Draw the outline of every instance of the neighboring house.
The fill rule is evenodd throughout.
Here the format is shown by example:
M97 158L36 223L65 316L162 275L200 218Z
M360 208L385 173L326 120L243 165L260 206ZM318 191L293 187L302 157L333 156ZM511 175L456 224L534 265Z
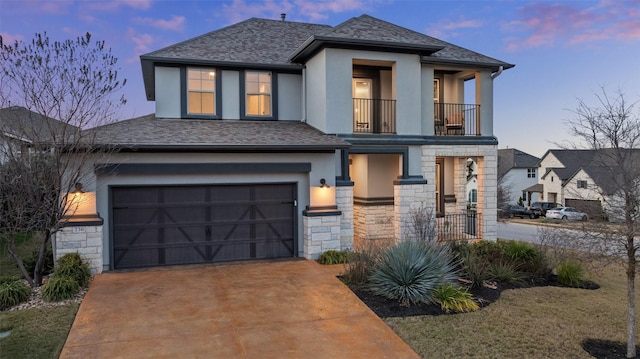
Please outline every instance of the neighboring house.
M467 175L466 177L467 181L466 186L467 200L467 204L468 208L475 208L477 205L478 183L477 169L477 165L474 160L469 158L466 163L467 167Z
M513 149L498 149L498 177L503 187L510 195L505 199L508 204L517 204L520 198L523 198L524 205L527 206L539 200L538 191L538 174L538 163L540 159L522 151Z
M9 158L21 156L35 150L34 144L41 144L50 142L52 137L63 136L67 136L77 131L77 127L69 125L55 119L40 115L23 107L15 106L0 108L0 163L4 163Z
M616 213L609 213L619 189L616 184L621 173L616 163L611 161L611 149L591 150L570 150L555 149L547 151L538 164L541 175L539 181L539 185L537 189L540 193L541 201L554 202L577 208L588 213L592 217L603 216L603 209L611 219L616 217ZM632 168L640 168L640 150L635 149L628 152L628 161L624 164Z
M91 260L95 270L192 263L288 257L315 258L327 249L350 249L361 240L401 238L405 234L412 209L425 206L442 217L462 215L466 208L467 158L472 158L477 165L477 205L479 236L491 240L496 238L497 141L493 131L493 80L512 65L364 14L334 26L253 18L141 56L146 96L157 105L155 114L125 121L94 129L98 142L120 150L107 161L97 163L85 189L96 194L96 210L104 218L104 225L62 230L57 239L58 246L78 246L82 252L99 253L100 258ZM473 104L464 104L464 98L476 98ZM466 81L475 81L475 86L463 86Z

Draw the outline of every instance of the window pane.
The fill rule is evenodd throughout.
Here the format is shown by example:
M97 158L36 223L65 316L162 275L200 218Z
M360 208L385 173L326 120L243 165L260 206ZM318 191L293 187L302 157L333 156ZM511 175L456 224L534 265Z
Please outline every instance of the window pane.
M259 74L255 72L247 72L246 74L246 78L247 82L258 82L259 76Z
M259 115L259 95L247 95L247 115Z
M215 82L212 80L203 80L202 82L201 89L205 91L209 91L213 92L215 88Z
M201 93L197 93L191 92L188 95L188 112L191 113L201 113Z
M271 115L271 96L267 95L261 95L261 111L262 111L261 115L267 116Z
M260 86L260 93L266 93L270 94L271 92L271 87L270 83L261 83Z
M259 82L264 83L268 83L271 81L271 77L270 73L259 73Z
M255 94L259 92L259 87L258 83L247 83L247 87L246 89L247 93L251 93Z
M214 94L212 93L202 93L202 98L201 113L206 114L213 114L215 113L214 108Z

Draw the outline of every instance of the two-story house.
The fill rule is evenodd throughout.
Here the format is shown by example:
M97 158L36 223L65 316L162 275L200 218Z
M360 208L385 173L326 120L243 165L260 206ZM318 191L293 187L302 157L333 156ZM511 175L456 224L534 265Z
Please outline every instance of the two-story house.
M525 207L539 200L538 169L538 163L540 159L525 152L512 148L498 149L498 177L505 193L504 204L516 204L522 197Z
M635 149L624 152L627 157L624 164L630 168L621 170L615 156L615 152L611 149L590 150L570 149L553 149L547 151L541 159L538 164L541 175L538 182L541 200L560 203L566 206L575 207L588 213L592 218L605 217L616 220L621 216L618 205L620 185L622 175L640 167L640 150Z
M287 257L315 258L325 250L352 248L360 240L402 238L413 208L429 207L440 219L462 214L466 206L467 160L472 159L477 166L478 235L486 239L496 239L497 140L493 130L493 80L512 65L364 14L333 26L253 18L141 56L147 100L155 101L156 113L95 129L101 142L119 151L90 170L84 188L96 196L96 210L104 218L104 225L83 230L102 240L88 240L77 246L101 253L92 259L96 270L175 264ZM82 230L60 232L57 246L65 247L68 239ZM465 104L464 98L474 98L473 104ZM470 80L476 86L464 86Z

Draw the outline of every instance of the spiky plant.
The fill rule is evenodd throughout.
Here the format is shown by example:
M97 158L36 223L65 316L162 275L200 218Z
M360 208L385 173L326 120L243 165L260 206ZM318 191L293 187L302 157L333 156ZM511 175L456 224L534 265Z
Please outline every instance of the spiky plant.
M441 308L447 313L454 312L469 312L479 310L479 306L473 299L471 293L465 290L455 287L451 284L437 288L434 292L434 298L436 302L440 304Z
M10 280L7 277L0 285L0 310L4 310L20 303L24 302L29 299L31 292L30 288L20 280Z
M580 287L584 284L586 272L584 266L580 262L573 260L565 260L558 265L557 270L557 278L559 282L567 286L572 287Z
M448 247L434 243L420 241L402 240L382 253L380 260L376 265L369 278L369 289L374 293L392 299L397 299L404 306L421 302L428 303L433 303L433 290L440 286L456 280L455 263Z

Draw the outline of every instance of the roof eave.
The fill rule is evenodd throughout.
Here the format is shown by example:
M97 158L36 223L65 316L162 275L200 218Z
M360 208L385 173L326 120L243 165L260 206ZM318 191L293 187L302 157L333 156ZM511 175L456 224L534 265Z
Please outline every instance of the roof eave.
M289 56L288 60L294 63L303 63L309 58L319 51L324 48L343 48L355 50L370 50L387 52L408 53L414 53L422 55L429 55L441 50L445 47L441 46L436 46L405 43L382 41L355 39L338 38L334 37L316 36L311 36Z
M463 68L473 67L480 68L486 68L492 71L498 71L502 66L504 71L505 70L515 67L515 65L503 62L488 62L468 61L462 60L444 59L431 57L427 56L423 56L420 63L426 64L441 65L445 65Z
M156 56L140 55L144 84L147 100L151 101L155 101L155 78L154 74L155 66L159 64L174 65L182 65L205 66L228 68L242 68L263 69L278 70L284 72L302 72L303 66L299 64L277 64L261 63L241 62L219 61L202 59L180 58L160 57Z
M118 150L122 152L333 152L338 149L346 149L352 146L346 142L345 144L327 145L233 145L218 145L196 144L192 145L178 144L108 144L102 145L106 148ZM95 147L101 147L100 144Z

